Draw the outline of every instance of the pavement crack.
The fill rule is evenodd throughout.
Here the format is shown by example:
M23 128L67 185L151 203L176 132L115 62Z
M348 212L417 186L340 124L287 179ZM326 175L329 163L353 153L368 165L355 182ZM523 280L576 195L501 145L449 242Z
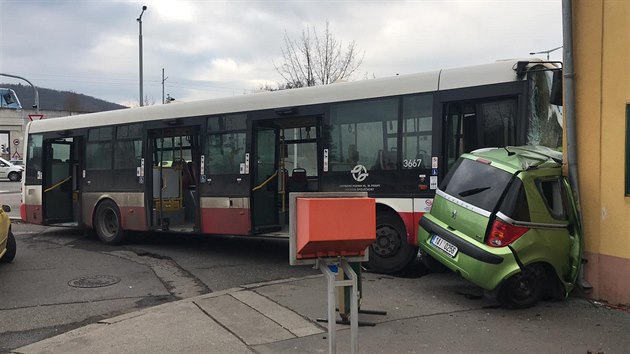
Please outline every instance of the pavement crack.
M188 271L180 266L170 257L142 251L138 252L127 250L116 250L103 253L122 258L149 267L154 273L171 295L178 299L182 299L196 296L212 292L204 283Z

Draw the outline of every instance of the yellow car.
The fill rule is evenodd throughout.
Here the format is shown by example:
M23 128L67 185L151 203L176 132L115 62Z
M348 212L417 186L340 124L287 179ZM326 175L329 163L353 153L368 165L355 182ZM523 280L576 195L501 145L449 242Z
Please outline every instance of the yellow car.
M16 254L16 241L14 236L11 230L11 223L9 217L7 213L11 211L10 206L2 205L2 209L0 209L0 263L8 263L12 262Z

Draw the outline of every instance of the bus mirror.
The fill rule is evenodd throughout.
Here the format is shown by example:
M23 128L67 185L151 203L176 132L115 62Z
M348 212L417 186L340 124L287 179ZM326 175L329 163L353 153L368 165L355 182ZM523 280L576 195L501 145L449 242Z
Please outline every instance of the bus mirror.
M563 70L554 70L553 73L553 78L550 97L550 103L555 105L562 106L563 104Z

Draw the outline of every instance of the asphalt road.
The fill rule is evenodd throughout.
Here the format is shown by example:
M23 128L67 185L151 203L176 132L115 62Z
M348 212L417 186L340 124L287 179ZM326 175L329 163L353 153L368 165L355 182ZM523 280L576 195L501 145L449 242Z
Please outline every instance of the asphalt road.
M76 229L50 228L27 224L14 223L13 230L17 240L17 255L13 263L0 265L0 352L4 352L99 320L145 307L246 284L317 274L320 272L306 266L292 267L288 265L288 240L198 236L151 233L136 236L134 241L124 246L114 247L102 244L96 237Z

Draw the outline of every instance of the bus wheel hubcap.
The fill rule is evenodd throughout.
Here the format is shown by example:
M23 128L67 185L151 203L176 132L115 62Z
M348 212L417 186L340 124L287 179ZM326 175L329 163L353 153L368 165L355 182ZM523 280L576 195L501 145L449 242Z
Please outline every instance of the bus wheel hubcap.
M373 242L372 248L375 253L382 257L388 257L396 254L401 245L400 236L397 231L393 228L389 226L383 226L377 229L375 244Z

